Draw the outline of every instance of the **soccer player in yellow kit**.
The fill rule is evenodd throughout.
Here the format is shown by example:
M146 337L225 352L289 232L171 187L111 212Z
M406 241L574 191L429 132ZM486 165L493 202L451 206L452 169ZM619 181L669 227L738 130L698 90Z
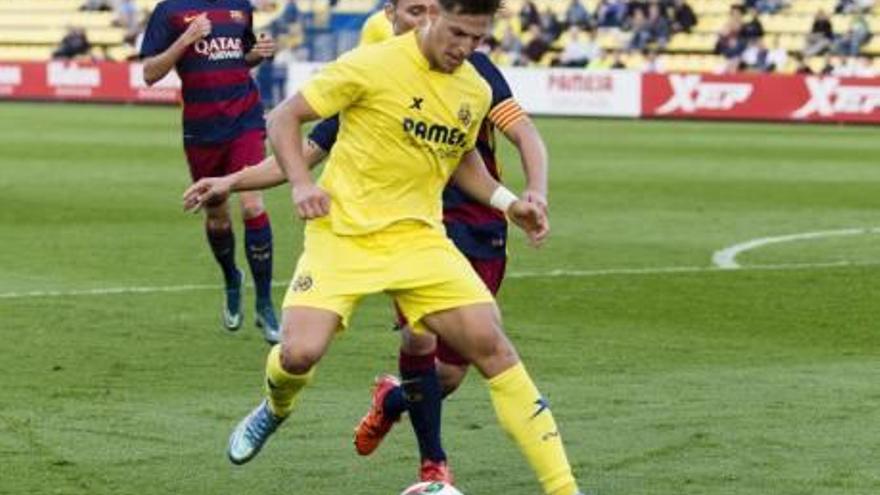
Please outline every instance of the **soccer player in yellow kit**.
M377 11L368 17L361 30L361 36L359 46L364 46L381 42L386 40L396 35L392 25L388 20L388 16L386 9L390 3L385 5L387 7Z
M399 321L402 336L399 358L399 370L402 381L391 375L384 374L377 377L370 410L356 427L354 444L358 453L365 456L372 453L402 414L406 411L418 440L420 455L419 478L423 481L452 481L453 477L440 438L442 400L457 388L467 372L468 364L459 354L426 332L414 333L404 321ZM482 124L476 147L491 175L499 180L501 167L495 155L495 129L499 130L519 151L526 180L526 189L521 196L546 208L547 155L545 146L536 128L516 102L503 76L484 53L475 52L467 58L491 87L492 103L488 118ZM467 258L493 295L499 290L505 272L506 258L507 223L503 214L470 198L453 184L449 184L443 194L444 222L448 236ZM426 24L428 8L436 0L388 0L383 9L370 17L362 29L361 46L381 42L393 36L409 32ZM282 184L287 180L273 156L257 166L227 177L203 179L184 194L190 200L199 196L202 202L226 198L231 191L262 189ZM335 143L339 127L338 115L313 127L303 151L307 164L314 166L324 159Z
M425 30L351 52L321 71L301 92L271 113L269 134L280 166L286 173L299 216L307 220L305 247L284 304L282 344L272 349L267 360L268 398L241 422L231 436L228 454L234 463L248 462L293 409L295 398L310 380L337 329L345 327L357 301L366 293L389 292L416 329L429 328L474 365L487 380L498 419L522 450L548 495L572 495L578 492L553 417L503 332L494 300L468 263L443 233L440 194L454 171L459 185L472 196L501 209L539 243L547 233L546 217L538 206L519 200L490 177L473 150L480 122L486 117L490 99L488 86L465 60L488 30L500 0L442 0L430 10L431 25ZM301 149L301 122L340 113L341 130L319 185L313 184Z

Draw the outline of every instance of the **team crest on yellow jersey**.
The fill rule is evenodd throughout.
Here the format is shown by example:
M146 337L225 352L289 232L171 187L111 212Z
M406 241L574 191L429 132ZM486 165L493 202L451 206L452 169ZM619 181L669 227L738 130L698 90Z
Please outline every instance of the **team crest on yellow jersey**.
M469 103L462 103L458 112L458 118L461 123L466 127L470 127L472 120L472 114Z
M291 290L294 292L306 292L311 289L314 283L311 274L305 273L296 277L291 286Z

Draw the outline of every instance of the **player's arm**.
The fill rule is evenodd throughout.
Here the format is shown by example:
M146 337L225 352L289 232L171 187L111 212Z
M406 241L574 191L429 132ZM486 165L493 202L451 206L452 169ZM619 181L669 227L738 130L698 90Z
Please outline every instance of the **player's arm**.
M453 177L455 184L471 197L485 204L493 207L505 213L509 219L524 231L528 236L531 243L536 247L543 243L550 231L549 222L543 207L535 203L519 198L490 175L477 150L472 150L465 154Z
M301 88L299 92L279 105L268 116L268 134L278 162L292 188L291 193L298 214L304 221L328 215L330 208L330 196L313 182L302 148L301 128L304 123L322 117L328 118L340 113L366 96L379 65L372 55L361 50L353 50L326 66Z
M512 90L501 72L486 55L475 54L471 60L484 79L489 83L492 94L492 102L488 118L518 150L526 181L526 188L522 196L529 201L537 203L546 209L548 157L547 149L539 133L532 122L513 96Z
M522 195L524 199L538 204L547 209L548 179L548 154L546 146L539 132L530 118L523 113L523 116L501 131L517 149L521 158L521 162L526 182L526 187Z
M165 49L156 55L145 57L143 61L143 74L145 82L151 86L166 76L174 67L177 62L184 54L189 46L209 35L211 31L211 23L206 14L202 13L190 23L185 31ZM154 36L161 38L163 32L167 32L167 27L153 23L152 17L145 36L145 45L150 43L153 38L150 33L158 33Z
M184 210L196 212L206 205L222 202L226 200L231 193L238 192L268 189L287 182L287 178L280 168L274 156L266 157L259 165L244 168L238 172L221 177L210 177L201 179L192 185L183 194ZM303 155L310 168L314 168L327 156L327 152L310 139L304 143Z
M292 197L299 217L305 220L321 217L329 213L330 203L329 195L315 184L311 177L309 164L303 151L301 132L302 124L320 117L309 104L300 92L274 108L268 117L268 134L279 166L292 188Z

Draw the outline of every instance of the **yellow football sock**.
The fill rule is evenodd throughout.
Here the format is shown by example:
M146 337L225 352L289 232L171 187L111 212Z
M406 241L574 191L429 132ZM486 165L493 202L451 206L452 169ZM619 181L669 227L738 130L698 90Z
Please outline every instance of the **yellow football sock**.
M521 362L513 367L488 380L492 402L501 426L514 440L538 477L546 495L575 495L578 491L555 421L547 404L535 386Z
M266 371L266 390L269 406L273 413L279 417L286 417L294 410L295 399L303 388L311 382L315 372L315 367L302 375L290 374L282 368L281 359L280 345L274 345L267 356Z

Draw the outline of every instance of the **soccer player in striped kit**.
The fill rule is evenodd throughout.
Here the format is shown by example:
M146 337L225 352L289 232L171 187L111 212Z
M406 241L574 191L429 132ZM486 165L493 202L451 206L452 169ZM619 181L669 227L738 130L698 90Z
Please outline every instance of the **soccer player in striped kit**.
M267 36L257 40L253 30L253 8L247 0L164 0L157 5L151 16L144 37L141 54L145 82L153 85L175 68L182 82L183 104L183 141L191 176L194 182L204 177L223 176L260 163L265 157L264 141L266 136L264 113L257 88L248 70L274 54L275 44ZM256 291L256 321L268 343L279 341L279 327L271 299L272 268L272 229L259 192L249 192L238 195L245 226L245 248ZM205 226L208 242L225 279L225 299L222 311L223 325L230 331L236 331L242 324L242 290L245 275L235 263L235 242L228 204L224 198L205 205L206 217Z

